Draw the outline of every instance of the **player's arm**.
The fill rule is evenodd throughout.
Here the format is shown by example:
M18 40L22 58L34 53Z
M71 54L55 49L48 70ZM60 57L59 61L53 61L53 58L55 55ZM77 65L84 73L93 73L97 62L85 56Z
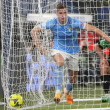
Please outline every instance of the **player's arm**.
M102 47L98 44L100 43L97 43L96 48L96 52L98 56L99 56L101 60L105 60L104 55L102 53Z
M97 42L96 48L96 52L97 54L100 58L101 59L100 66L106 64L108 64L108 62L105 58L102 52L103 47L98 43Z
M110 43L110 38L103 32L98 28L96 28L96 27L86 23L84 29L88 31L92 31L96 33L98 35L102 37L107 41Z
M31 31L31 35L33 39L35 44L40 52L43 54L44 53L45 55L46 51L42 46L40 43L39 36L39 32L41 32L43 30L50 29L50 31L52 27L54 22L55 22L55 19L51 19L47 21L38 25L39 26L35 26Z
M44 52L45 54L45 51L42 47L40 43L39 37L38 33L39 35L39 31L40 32L43 30L39 27L41 26L35 26L31 31L31 35L34 41L33 45L34 43L36 45L38 50L42 53Z

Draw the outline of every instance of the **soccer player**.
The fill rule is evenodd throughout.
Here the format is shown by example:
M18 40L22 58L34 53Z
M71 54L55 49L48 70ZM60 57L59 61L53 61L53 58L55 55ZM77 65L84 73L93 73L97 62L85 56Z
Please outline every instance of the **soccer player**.
M102 102L110 102L109 85L110 80L109 82L110 78L109 80L110 76L109 78L110 75L110 53L109 51L109 56L107 60L105 57L104 57L102 49L105 49L107 46L110 50L110 43L105 40L101 40L101 42L100 40L98 44L97 42L96 48L96 52L100 58L101 60L99 65L100 69L101 80L103 84L103 88L105 93L105 95L106 96L102 97Z
M46 22L34 27L31 31L32 38L33 38L37 46L38 51L45 55L46 54L46 50L44 49L40 43L39 38L39 34L37 34L43 30L48 29L49 29L52 31L54 40L53 41L53 46L51 52L51 56L52 54L53 58L57 65L55 69L54 77L55 85L55 91L56 89L55 97L52 99L57 103L61 102L60 101L61 95L61 87L63 74L62 72L64 64L65 62L67 65L69 77L69 80L67 81L66 88L63 89L63 94L64 92L67 103L73 103L73 100L71 95L70 92L73 88L77 78L78 70L79 72L78 59L79 61L78 56L79 48L77 32L77 28L82 29L84 29L88 31L92 31L94 32L105 39L109 42L110 42L110 38L103 32L97 28L93 26L86 23L84 23L77 19L72 18L67 15L67 9L65 4L60 3L57 5L56 12L57 17L54 18L47 21Z

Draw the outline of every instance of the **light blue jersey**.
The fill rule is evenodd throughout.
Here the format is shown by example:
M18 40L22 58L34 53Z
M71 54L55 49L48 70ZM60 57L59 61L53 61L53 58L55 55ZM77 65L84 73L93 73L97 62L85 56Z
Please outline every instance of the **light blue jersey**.
M58 18L54 18L45 22L46 23L41 23L40 25L41 29L50 29L52 31L54 40L53 43L53 47L51 48L55 49L60 50L67 53L71 54L75 54L79 52L78 36L77 35L77 28L84 29L85 25L86 24L76 19L72 18L68 16L67 17L67 23L63 25L58 22Z

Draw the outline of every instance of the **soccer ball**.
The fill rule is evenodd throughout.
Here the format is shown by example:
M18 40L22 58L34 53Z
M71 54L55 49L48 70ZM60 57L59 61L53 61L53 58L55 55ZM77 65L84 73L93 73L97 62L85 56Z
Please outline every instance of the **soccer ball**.
M21 108L22 104L23 104L23 100L21 95L17 94L12 94L9 98L9 105L17 109Z

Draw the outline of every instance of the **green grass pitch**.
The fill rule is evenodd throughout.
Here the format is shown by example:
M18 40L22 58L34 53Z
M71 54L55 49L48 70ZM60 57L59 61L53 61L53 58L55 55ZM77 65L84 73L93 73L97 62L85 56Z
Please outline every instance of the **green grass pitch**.
M74 103L72 104L68 104L65 102L61 102L58 104L54 104L43 106L38 108L26 109L29 110L57 110L64 109L62 110L67 109L77 109L92 108L106 108L110 107L110 103L102 103L101 100L97 101L93 101L95 100L91 101L74 101ZM96 98L94 97L100 98L104 95L102 90L102 86L94 86L90 87L86 87L88 88L84 87L75 87L73 90L73 94L72 92L73 99L81 98L85 99L84 98L86 99L87 98L94 98L92 97ZM4 107L2 106L0 106L0 110L4 110ZM0 96L0 101L4 100L3 99L3 96ZM54 94L53 95L52 93L51 98L53 98ZM32 100L32 97L29 98ZM25 102L25 104L27 103L29 102ZM22 97L25 98L25 96Z

